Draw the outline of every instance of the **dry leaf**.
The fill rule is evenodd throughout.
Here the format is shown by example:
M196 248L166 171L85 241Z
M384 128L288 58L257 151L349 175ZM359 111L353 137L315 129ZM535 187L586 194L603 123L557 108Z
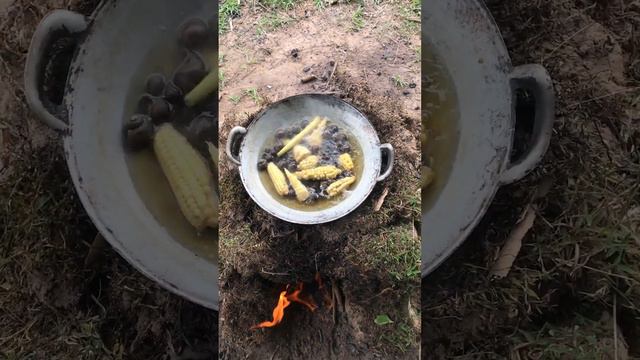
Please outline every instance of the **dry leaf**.
M385 187L382 194L381 194L380 198L378 198L374 206L373 211L376 212L380 210L382 206L387 195L388 195L389 189L388 187Z
M548 194L552 187L553 183L553 179L550 175L541 179L529 203L519 218L518 221L501 250L499 252L495 262L490 271L489 275L493 278L502 278L506 277L511 269L514 262L521 249L523 239L526 235L533 225L536 215L537 208L534 203Z
M523 238L524 238L533 225L536 215L535 206L531 204L527 206L520 220L510 234L506 242L502 248L496 261L490 271L490 276L494 278L503 278L507 276L521 248Z

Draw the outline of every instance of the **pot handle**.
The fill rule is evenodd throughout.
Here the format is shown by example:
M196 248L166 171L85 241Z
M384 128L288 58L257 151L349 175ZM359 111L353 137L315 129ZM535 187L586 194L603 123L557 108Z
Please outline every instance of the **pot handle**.
M521 89L527 90L531 92L535 101L535 114L533 128L533 133L530 146L526 153L520 158L513 162L508 162L506 167L501 176L501 183L508 184L519 180L525 176L540 162L548 148L552 134L555 114L555 98L552 80L544 67L537 64L530 64L519 66L514 68L510 76L511 84L515 96L515 91Z
M236 144L243 139L247 131L245 127L235 126L229 133L226 144L226 153L230 160L235 164L239 166L241 165L239 158L239 153L235 152L240 148Z
M37 118L50 127L56 130L65 131L68 127L66 123L56 115L46 108L42 101L44 94L41 93L41 88L40 83L44 69L49 59L47 52L50 46L56 39L60 37L60 30L66 30L71 34L83 32L87 29L88 23L86 19L83 15L73 12L65 10L55 10L46 15L38 25L31 40L25 64L24 77L24 87L26 102Z
M386 164L386 168L380 170L380 175L376 179L377 182L383 181L389 177L393 169L393 166L395 154L393 146L391 144L385 143L380 146L380 150L384 158L385 154L387 159Z

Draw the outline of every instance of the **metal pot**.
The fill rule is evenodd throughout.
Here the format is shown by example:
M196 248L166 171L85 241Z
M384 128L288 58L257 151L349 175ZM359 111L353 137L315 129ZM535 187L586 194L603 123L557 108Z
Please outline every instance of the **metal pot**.
M259 206L270 214L288 222L300 224L321 224L341 218L354 210L368 197L377 182L382 181L390 175L393 167L394 151L390 144L381 144L374 128L364 115L355 108L337 97L319 94L304 94L286 98L272 104L262 111L248 127L236 127L231 130L227 138L226 153L233 163L239 166L240 175L246 191ZM267 140L278 129L299 121L310 119L315 116L324 116L353 135L354 139L361 147L363 158L363 171L358 183L351 189L351 193L343 201L327 209L314 211L303 211L290 208L279 202L269 193L259 177L257 165L262 150Z
M186 17L201 15L204 19L217 12L217 3L205 0L173 1L167 0L138 0L132 1L105 1L90 18L68 11L54 11L43 19L33 36L25 67L25 94L28 104L39 119L61 133L69 170L81 202L97 228L104 237L123 257L144 274L172 292L212 309L218 309L218 264L204 258L175 241L164 227L151 214L136 191L127 167L122 142L122 127L130 85L153 47L166 43L177 36L175 30ZM60 34L61 28L81 35L81 40L70 68L64 100L64 110L59 114L54 114L45 108L39 82L47 59L47 48Z
M426 275L441 263L463 242L486 211L499 186L513 182L522 178L539 163L549 145L554 119L554 95L551 78L541 65L512 66L506 47L494 21L483 3L478 0L440 0L424 2L422 11L423 39L423 48L432 50L442 59L452 78L459 104L459 142L449 179L433 205L422 217L422 276ZM529 149L522 157L514 161L510 161L516 119L515 114L515 92L520 89L528 90L535 98L535 119Z

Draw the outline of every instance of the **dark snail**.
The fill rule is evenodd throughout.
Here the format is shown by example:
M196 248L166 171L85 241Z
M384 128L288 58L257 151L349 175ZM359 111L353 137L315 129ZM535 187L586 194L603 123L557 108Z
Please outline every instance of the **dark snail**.
M150 145L152 141L154 133L154 126L150 116L142 114L136 114L131 117L125 125L126 135L126 142L129 148L136 150L142 149Z
M189 49L197 49L205 44L209 36L209 28L206 22L198 18L194 18L189 20L183 24L180 34L180 40L182 44Z
M153 73L147 77L146 84L146 90L150 95L155 96L161 96L164 90L165 86L166 80L164 75L159 73Z

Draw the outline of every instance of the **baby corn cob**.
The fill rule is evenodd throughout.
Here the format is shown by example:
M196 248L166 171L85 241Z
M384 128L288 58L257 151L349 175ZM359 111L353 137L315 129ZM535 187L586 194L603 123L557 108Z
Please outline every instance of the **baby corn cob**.
M299 170L308 170L314 168L318 164L319 160L318 156L314 155L309 155L311 156L308 156L298 163L297 168Z
M217 147L212 143L207 141L206 143L209 154L216 168L218 167L219 159L219 152Z
M332 165L325 165L305 170L298 171L295 174L299 180L327 180L336 178L342 171L338 168Z
M347 188L352 184L354 183L356 179L355 176L349 176L351 177L346 177L338 180L332 183L328 186L326 190L327 194L330 198L340 194Z
M185 137L181 134L170 124L160 126L154 137L153 147L159 163L168 181L181 210L185 217L198 231L208 227L218 227L218 204L214 188L214 179L204 159L189 143Z
M311 152L307 147L300 145L296 145L293 149L293 154L295 161L299 163L301 161L309 155L311 154Z
M281 196L286 196L289 192L289 188L285 176L281 170L279 169L277 165L272 162L270 162L267 167L267 171L270 178L275 188L277 193Z
M323 119L318 125L305 140L310 146L319 146L322 144L324 128L325 128L327 121L327 119Z
M354 166L353 161L349 153L342 153L338 158L338 165L344 170L349 171L353 170Z
M435 174L433 170L429 167L423 165L421 169L421 188L423 189L428 187L432 182L435 176Z
M213 170L213 177L215 185L215 189L217 190L218 186L217 184L218 174L219 154L218 149L212 142L206 141L207 149L211 159L214 165Z
M296 145L306 136L312 132L321 122L321 117L315 117L302 131L295 136L288 142L284 146L277 154L278 157L283 155L293 148Z
M285 173L296 195L297 200L301 202L305 201L310 197L310 193L306 186L293 174L286 169L285 168Z

